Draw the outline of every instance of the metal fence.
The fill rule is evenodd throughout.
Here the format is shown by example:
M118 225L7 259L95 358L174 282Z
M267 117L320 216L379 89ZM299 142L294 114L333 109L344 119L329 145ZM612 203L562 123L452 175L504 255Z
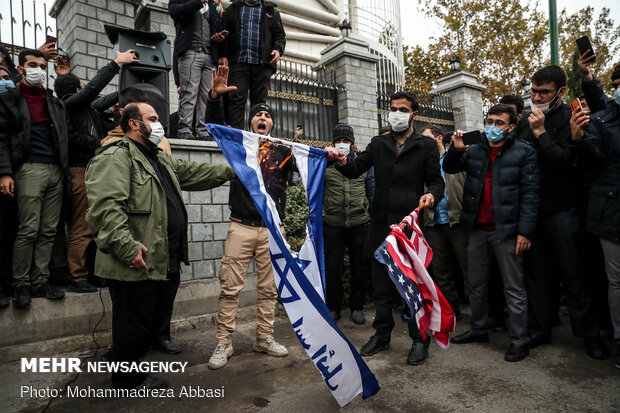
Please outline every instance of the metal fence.
M272 135L276 137L288 139L293 138L297 126L302 124L304 132L303 140L330 141L333 128L338 123L337 93L343 88L336 83L334 70L325 66L314 67L301 63L283 59L278 62L278 71L272 76L267 103L273 107L276 113L274 121L275 125Z
M414 126L418 131L422 128L430 124L442 127L446 131L454 131L454 113L459 113L460 109L452 107L452 101L449 96L439 93L435 93L418 90L408 90L413 93L418 97L419 107L419 112L414 121ZM389 112L390 98L391 93L383 92L377 92L377 115L379 128L388 125L387 118ZM401 90L407 90L406 88L402 88Z

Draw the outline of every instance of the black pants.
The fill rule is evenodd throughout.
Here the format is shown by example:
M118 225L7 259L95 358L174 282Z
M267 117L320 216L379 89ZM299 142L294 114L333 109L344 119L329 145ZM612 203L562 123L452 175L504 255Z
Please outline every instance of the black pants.
M228 114L227 123L231 126L238 129L244 129L247 125L245 117L245 108L249 89L250 97L250 105L252 106L258 103L264 103L268 94L270 83L270 79L273 73L272 66L231 63L228 82L229 86L236 86L237 90L229 93Z
M552 275L555 270L560 273L561 280L566 292L568 309L570 315L573 334L580 337L592 337L599 334L599 328L592 305L590 289L584 278L584 267L577 249L578 241L578 224L575 211L571 209L540 220L537 229L537 233L532 243L532 250L527 253L525 259L525 283L528 296L529 310L529 325L530 333L537 334L551 334L551 320L553 289Z
M16 199L0 194L0 291L3 291L6 295L10 295L12 280L12 266L13 248L18 226L17 205Z
M330 310L340 311L344 295L342 277L344 270L344 257L346 248L349 255L350 273L350 286L349 307L351 311L363 309L366 283L368 278L369 266L369 260L362 251L368 230L368 223L352 227L341 227L324 225L324 245L326 276L326 304Z
M172 312L172 305L179 283L170 280L162 281L147 280L134 282L109 280L109 289L112 302L112 310L113 360L117 362L137 362L141 359L162 330L165 330L165 323L168 322L167 330L169 335L169 318ZM134 388L146 379L147 373L112 373L112 381L115 388Z
M373 258L372 261L372 269L374 293L374 299L376 311L375 318L372 326L376 331L377 335L389 340L391 332L395 325L392 310L395 300L400 297L394 284L391 280L388 274L385 266ZM408 329L410 337L414 339L420 339L421 336L414 317L408 324Z

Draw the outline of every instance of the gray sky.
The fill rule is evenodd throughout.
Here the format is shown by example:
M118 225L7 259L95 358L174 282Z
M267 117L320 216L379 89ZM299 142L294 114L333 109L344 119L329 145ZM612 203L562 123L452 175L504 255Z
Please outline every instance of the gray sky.
M418 10L418 0L400 0L401 4L401 23L404 41L405 45L419 45L426 48L430 42L430 37L437 36L441 33L437 29L437 24L431 19L426 18L421 11ZM584 7L591 6L595 9L596 16L604 6L611 9L610 17L614 19L618 25L620 22L620 1L616 0L556 0L558 13L565 8L570 15ZM544 0L539 0L539 4L538 9L543 11L548 16L548 1ZM489 5L494 3L490 0Z

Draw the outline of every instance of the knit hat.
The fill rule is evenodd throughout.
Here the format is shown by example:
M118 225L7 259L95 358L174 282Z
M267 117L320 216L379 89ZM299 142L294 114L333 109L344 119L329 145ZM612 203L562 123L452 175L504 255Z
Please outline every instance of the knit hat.
M267 111L270 115L273 121L274 117L273 111L271 107L271 106L265 103L258 103L251 107L249 111L248 126L251 131L251 122L253 118L258 112L263 111Z
M614 69L611 76L612 81L616 79L620 78L620 65L617 65Z
M348 139L353 145L355 142L354 129L350 125L342 123L339 123L334 127L333 132L333 137L332 142L333 142L339 139Z

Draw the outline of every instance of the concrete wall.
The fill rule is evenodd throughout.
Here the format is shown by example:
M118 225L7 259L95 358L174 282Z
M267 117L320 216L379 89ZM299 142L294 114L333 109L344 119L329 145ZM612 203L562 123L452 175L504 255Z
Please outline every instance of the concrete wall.
M475 74L465 71L457 71L438 79L434 92L444 93L452 98L452 107L460 109L460 113L455 113L454 117L455 121L455 131L460 129L466 131L479 130L483 129L483 111L482 92L486 87L478 83Z
M192 192L183 192L183 199L188 212L188 233L190 265L183 265L181 275L182 282L175 303L173 322L216 313L220 288L218 274L229 224L228 192L229 184L208 191ZM11 346L79 335L90 335L99 319L104 316L98 327L98 331L108 331L111 327L111 304L107 289L103 289L101 295L94 293L87 294L67 293L65 299L55 301L38 298L33 299L32 304L27 309L20 309L10 306L0 311L0 357L7 346ZM220 164L227 162L215 142L172 140L173 156L187 161L206 162ZM240 307L256 305L256 284L255 263L252 261L240 299Z

